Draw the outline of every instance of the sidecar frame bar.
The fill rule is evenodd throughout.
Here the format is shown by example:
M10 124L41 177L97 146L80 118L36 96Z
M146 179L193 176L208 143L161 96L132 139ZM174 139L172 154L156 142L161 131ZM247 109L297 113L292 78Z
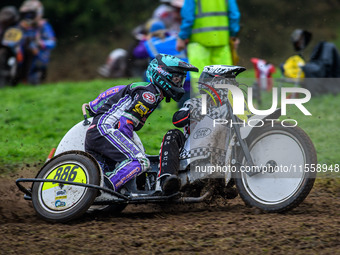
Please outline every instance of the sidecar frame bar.
M19 183L24 182L51 182L70 185L79 186L101 190L117 197L111 200L101 201L92 203L95 205L103 205L119 203L135 204L146 203L166 202L170 199L174 198L180 194L179 192L168 196L148 196L148 195L132 197L125 196L111 189L110 189L96 185L90 184L81 183L50 179L28 178L20 178L16 180L16 185L18 186L19 190L25 193L25 200L32 200L32 194L31 190L26 188ZM198 201L189 201L189 200L185 202L200 202Z
M111 189L103 187L96 185L83 183L73 182L61 180L48 179L34 178L20 178L16 180L16 185L18 186L19 190L26 194L26 195L30 197L32 196L32 192L20 184L22 182L51 182L63 184L67 184L76 186L80 186L88 188L92 188L102 190L112 195L116 196L125 200L129 200L129 197L123 195Z

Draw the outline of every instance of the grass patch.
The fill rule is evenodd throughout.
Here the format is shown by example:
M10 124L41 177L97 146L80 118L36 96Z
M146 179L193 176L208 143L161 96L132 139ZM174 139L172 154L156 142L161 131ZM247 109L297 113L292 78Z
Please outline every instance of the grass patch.
M63 136L74 124L82 120L81 105L95 98L99 93L112 86L130 83L134 80L124 80L98 80L82 82L63 82L38 86L29 86L21 85L17 87L8 87L1 89L1 93L3 101L3 106L0 111L0 126L1 130L0 149L0 172L7 172L19 164L29 164L39 162L44 162L51 148L56 147ZM298 126L304 129L313 141L317 151L319 163L326 164L339 164L340 138L340 116L337 111L340 107L340 95L326 95L313 98L304 106L311 112L313 116L305 116L295 107L288 108L288 115L284 119L292 118L298 121ZM173 128L172 117L177 108L174 102L168 104L161 102L161 108L156 110L147 121L144 128L138 133L142 140L148 154L158 154L162 138L166 131ZM254 80L253 70L242 73L241 77L245 78L249 86ZM270 108L271 98L271 93L263 93L264 103L262 109Z
M81 105L85 102L92 100L101 92L114 85L127 84L134 80L117 80L113 81L103 80L96 80L88 82L67 82L37 86L29 86L21 85L17 87L8 87L1 89L4 107L0 110L0 126L1 130L0 149L0 166L9 166L23 163L28 164L39 161L44 161L51 149L56 146L67 131L76 123L82 120ZM162 103L161 109L157 109L158 114L153 114L140 134L148 153L158 153L160 143L163 135L167 129L172 128L171 120L172 114L176 109L176 105Z

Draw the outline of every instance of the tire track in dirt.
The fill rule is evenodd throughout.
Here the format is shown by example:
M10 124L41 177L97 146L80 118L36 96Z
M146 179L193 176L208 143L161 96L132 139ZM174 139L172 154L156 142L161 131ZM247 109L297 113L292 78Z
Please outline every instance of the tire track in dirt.
M285 214L267 214L253 208L247 208L239 197L226 203L217 201L209 205L205 204L194 205L173 205L166 208L155 205L129 205L120 215L116 216L99 213L88 213L80 219L67 224L53 224L45 222L37 217L30 202L23 199L23 194L16 188L15 179L22 177L34 177L34 169L24 169L17 174L0 178L0 250L0 254L108 254L127 253L134 254L181 253L244 254L249 253L254 254L285 254L289 253L300 254L336 254L340 248L340 215L339 211L340 203L340 187L339 180L330 180L317 183L308 197L299 207Z

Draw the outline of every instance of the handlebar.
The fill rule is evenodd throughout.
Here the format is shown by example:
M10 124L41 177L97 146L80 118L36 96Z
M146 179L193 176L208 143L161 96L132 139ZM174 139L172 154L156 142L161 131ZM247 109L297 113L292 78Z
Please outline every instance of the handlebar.
M86 110L88 106L89 108L89 104L88 103L84 103L82 106L82 111L84 118L84 120L83 125L86 126L91 124L91 123L87 118L87 114Z

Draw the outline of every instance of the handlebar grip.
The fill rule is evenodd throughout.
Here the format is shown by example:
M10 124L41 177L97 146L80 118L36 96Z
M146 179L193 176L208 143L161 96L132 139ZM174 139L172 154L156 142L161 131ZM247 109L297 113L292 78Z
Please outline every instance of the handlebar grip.
M87 117L86 106L88 106L88 104L86 103L82 105L82 114L83 112L84 120L83 125L86 126L90 124L92 122L88 121Z
M85 113L84 116L84 120L83 125L86 126L91 124L91 122L87 119L87 115Z

